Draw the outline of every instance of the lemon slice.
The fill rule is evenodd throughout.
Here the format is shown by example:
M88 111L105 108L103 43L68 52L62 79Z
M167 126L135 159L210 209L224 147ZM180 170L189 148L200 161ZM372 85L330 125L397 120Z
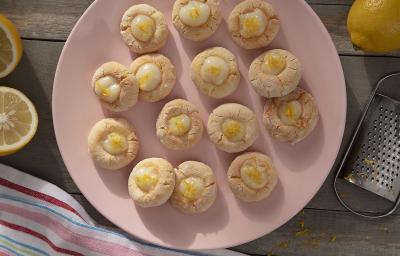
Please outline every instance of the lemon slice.
M0 86L0 156L8 155L14 153L26 145L33 137L36 132L38 123L38 118L36 110L31 101L21 92L12 88Z
M0 78L4 77L11 73L15 68L19 62L21 58L23 49L20 37L18 33L14 24L4 16L0 14Z

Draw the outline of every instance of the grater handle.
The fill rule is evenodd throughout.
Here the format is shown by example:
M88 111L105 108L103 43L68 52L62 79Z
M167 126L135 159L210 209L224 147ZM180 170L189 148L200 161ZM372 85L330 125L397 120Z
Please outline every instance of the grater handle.
M398 196L395 203L394 203L392 208L385 212L377 214L366 214L355 210L350 206L346 203L344 201L340 195L338 191L336 186L338 178L340 174L340 170L336 172L336 173L333 184L334 191L336 195L337 198L343 207L344 207L351 212L359 216L371 219L376 219L388 216L395 212L397 208L400 203L400 196Z

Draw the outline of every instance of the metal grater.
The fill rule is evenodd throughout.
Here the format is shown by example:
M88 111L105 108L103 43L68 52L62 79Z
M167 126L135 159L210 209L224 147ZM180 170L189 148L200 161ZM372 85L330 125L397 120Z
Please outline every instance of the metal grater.
M348 209L358 215L371 218L377 218L389 215L394 212L399 203L400 185L400 80L400 73L396 73L387 76L380 80L372 93L358 125L342 160L334 181L334 188L340 202ZM387 212L377 215L368 215L355 211L343 201L336 189L336 182L339 177L355 185L389 200L394 203L393 208Z

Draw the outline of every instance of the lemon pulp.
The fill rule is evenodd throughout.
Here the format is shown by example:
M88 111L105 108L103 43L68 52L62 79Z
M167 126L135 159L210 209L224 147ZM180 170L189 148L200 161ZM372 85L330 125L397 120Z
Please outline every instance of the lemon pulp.
M8 155L17 151L26 145L32 138L36 132L38 121L37 113L31 101L23 94L19 91L8 87L0 87L0 156Z
M4 16L0 14L0 78L4 77L11 73L15 68L19 62L21 58L23 49L20 37L13 23Z

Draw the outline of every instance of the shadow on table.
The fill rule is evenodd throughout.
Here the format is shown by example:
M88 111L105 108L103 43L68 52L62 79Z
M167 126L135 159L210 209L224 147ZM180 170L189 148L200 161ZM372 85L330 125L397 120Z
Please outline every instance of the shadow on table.
M364 67L364 70L360 70L360 78L352 83L347 83L348 111L346 128L340 152L334 168L335 173L343 155L351 138L366 103L372 91L375 87L377 83L382 77L395 72L400 72L400 66L397 58L381 57L355 57L362 59L361 65L362 63ZM385 211L391 207L392 203L385 199L365 190L339 179L338 186L339 193L345 202L358 211L374 213L379 213Z
M21 91L30 98L37 110L39 118L38 130L32 141L24 148L18 152L12 155L0 158L0 162L6 164L40 178L44 179L65 189L73 184L70 178L67 176L60 178L62 174L59 170L66 170L56 144L51 114L51 90L52 86L43 84L38 78L34 68L29 59L28 54L25 54L15 71L7 77L0 80L0 85L12 87ZM52 76L48 82L52 84Z

